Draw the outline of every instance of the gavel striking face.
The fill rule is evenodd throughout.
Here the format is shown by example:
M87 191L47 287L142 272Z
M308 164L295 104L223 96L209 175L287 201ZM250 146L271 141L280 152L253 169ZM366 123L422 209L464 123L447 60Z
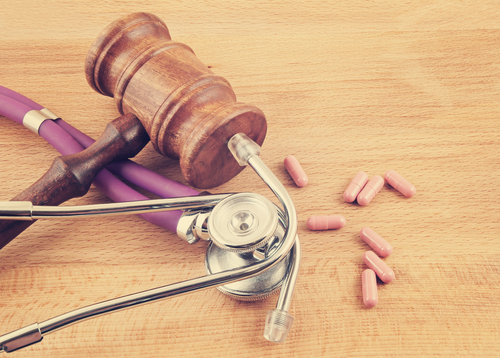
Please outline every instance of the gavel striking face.
M244 133L259 145L263 143L267 128L265 116L257 107L236 102L236 97L229 83L223 78L214 74L194 54L188 46L171 40L167 27L157 16L145 13L136 13L117 20L108 26L100 35L90 49L86 59L85 70L88 83L99 93L115 98L120 114L131 113L137 116L147 131L154 147L160 154L179 159L182 172L189 185L199 188L211 188L224 183L239 173L242 169L234 159L227 148L227 142L235 133Z

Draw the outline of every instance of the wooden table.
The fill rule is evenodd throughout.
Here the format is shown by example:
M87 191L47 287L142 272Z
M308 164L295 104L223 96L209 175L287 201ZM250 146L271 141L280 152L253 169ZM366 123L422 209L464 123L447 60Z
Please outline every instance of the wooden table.
M113 100L95 93L86 82L83 69L86 52L101 30L118 17L141 10L158 15L169 27L173 39L191 46L200 60L231 83L240 101L258 106L267 116L269 128L261 156L283 183L296 203L303 254L300 275L291 310L296 322L285 344L268 343L262 336L266 312L275 307L275 298L249 303L235 301L211 289L90 320L47 336L43 342L12 354L16 357L144 356L149 357L320 357L419 357L500 357L500 203L499 165L500 81L500 8L497 2L468 1L346 2L305 1L253 2L204 1L106 2L3 0L0 10L0 84L37 101L96 139L109 121L119 115ZM203 275L206 243L191 245L133 215L89 220L39 221L0 251L0 334L99 301ZM57 154L43 139L1 116L0 199L9 200L44 174ZM358 237L363 226L371 227L395 246L393 254L385 260L397 274L391 284L379 284L379 304L370 310L363 306L361 291L362 254L370 248ZM417 186L417 196L407 199L386 184L368 207L344 203L342 193L358 170L378 176L393 168ZM149 143L135 161L166 176L185 183L176 161L158 155ZM215 193L247 191L272 196L249 168L229 182L211 191ZM307 217L322 214L343 214L348 224L341 230L315 232L306 229ZM309 176L309 185L298 189L284 169L283 158L294 154ZM109 200L93 187L85 197L71 200L63 205L104 203Z

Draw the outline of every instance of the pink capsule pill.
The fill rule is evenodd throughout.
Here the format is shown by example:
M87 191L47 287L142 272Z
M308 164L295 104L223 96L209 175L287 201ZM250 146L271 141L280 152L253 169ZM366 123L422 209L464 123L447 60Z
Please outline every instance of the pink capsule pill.
M414 185L413 185L398 173L393 170L388 170L384 176L385 180L395 189L406 197L410 198L416 194L416 189Z
M340 215L320 215L314 216L309 217L307 221L307 225L310 230L320 230L339 229L344 227L346 223L346 219Z
M358 172L351 181L344 193L343 197L345 201L346 202L350 203L355 201L358 195L361 191L368 181L369 177L368 176L365 172Z
M287 156L284 160L284 164L287 171L294 181L297 186L299 187L303 187L307 185L308 181L308 179L305 173L297 159L294 156L290 155L291 156Z
M358 204L364 206L368 205L384 185L384 180L381 176L377 175L372 177L358 195L357 200Z
M394 271L383 261L372 251L368 251L363 254L363 262L371 269L372 269L383 282L388 283L394 280L395 276Z
M378 297L377 284L376 275L374 271L370 269L365 269L362 274L362 286L363 302L366 307L371 308L376 306L378 302Z
M377 254L383 257L387 257L393 252L393 247L383 238L370 228L365 227L360 230L360 235L364 242L368 244Z

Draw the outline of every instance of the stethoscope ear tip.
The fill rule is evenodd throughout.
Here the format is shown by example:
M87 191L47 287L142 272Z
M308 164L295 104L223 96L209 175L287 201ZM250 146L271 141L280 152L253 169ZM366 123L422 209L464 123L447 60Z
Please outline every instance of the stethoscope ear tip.
M286 339L289 332L290 331L294 321L294 317L287 312L279 309L275 309L267 312L264 334L264 337L269 341L276 343L283 343Z

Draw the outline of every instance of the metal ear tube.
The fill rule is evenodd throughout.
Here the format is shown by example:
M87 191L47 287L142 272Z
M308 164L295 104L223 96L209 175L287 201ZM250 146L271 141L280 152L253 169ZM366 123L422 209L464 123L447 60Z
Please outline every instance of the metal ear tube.
M117 298L81 308L0 336L0 351L10 352L41 341L45 335L81 321L120 310L212 287L216 287L233 297L251 300L253 295L263 299L273 292L263 294L271 276L271 285L281 287L276 308L267 314L264 336L268 340L279 343L284 342L293 322L293 317L288 313L298 273L301 253L297 230L297 215L292 201L284 187L259 157L260 147L245 135L237 134L231 138L228 145L239 165L250 165L273 192L283 206L282 210L259 195L249 193L202 195L190 197L151 200L136 202L68 207L37 207L28 202L10 209L0 203L0 218L28 220L52 217L56 218L179 210L185 210L189 219L179 221L190 234L206 240L208 234L218 236L209 244L206 260L208 275ZM233 255L234 261L245 263L241 266L223 267L219 272L207 263L219 262L210 252L223 250L226 255ZM266 218L261 215L262 209L266 214L276 210L276 214ZM218 212L225 213L221 218L211 216ZM233 284L243 284L234 289ZM257 285L257 289L246 289ZM278 291L272 286L271 291ZM281 278L276 280L276 274Z

